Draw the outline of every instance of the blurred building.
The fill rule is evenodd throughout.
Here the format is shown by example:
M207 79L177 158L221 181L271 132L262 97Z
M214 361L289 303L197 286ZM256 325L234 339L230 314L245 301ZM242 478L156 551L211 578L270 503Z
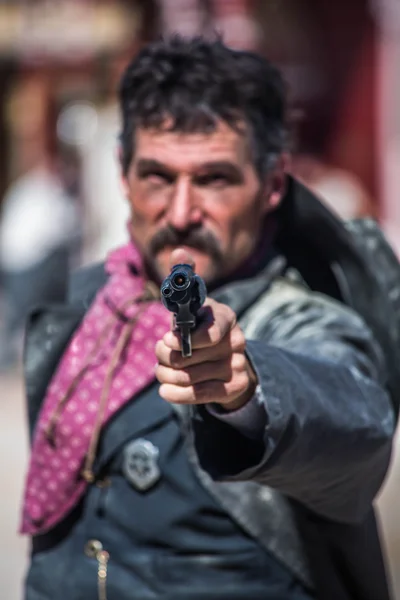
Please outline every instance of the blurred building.
M139 2L76 0L27 0L18 2L0 2L0 134L2 138L0 164L0 201L11 182L31 169L60 159L60 149L66 148L78 158L83 218L86 244L83 253L83 261L97 258L105 252L102 240L109 246L123 235L127 211L117 184L118 172L114 161L118 131L118 117L115 105L115 89L119 74L125 62L125 58L135 52L145 37L150 3ZM118 232L115 224L119 221Z
M0 204L11 184L33 168L69 157L78 173L82 221L86 238L80 259L84 262L101 259L109 248L118 244L126 237L125 221L128 217L128 208L119 188L116 154L119 119L115 96L118 78L129 57L145 42L161 32L212 35L218 30L232 47L258 49L281 67L290 86L294 126L293 169L344 216L369 213L379 217L400 254L400 203L397 198L400 184L400 0L205 0L0 0ZM2 554L0 581L4 597L13 600L20 598L27 541L15 536L27 449L20 385L13 391L16 381L4 382L2 390L2 480L7 491L1 524ZM400 600L400 522L397 516L397 499L400 482L398 457L380 501L381 514L393 580ZM9 455L11 445L15 451L11 470ZM337 197L345 204L338 206Z

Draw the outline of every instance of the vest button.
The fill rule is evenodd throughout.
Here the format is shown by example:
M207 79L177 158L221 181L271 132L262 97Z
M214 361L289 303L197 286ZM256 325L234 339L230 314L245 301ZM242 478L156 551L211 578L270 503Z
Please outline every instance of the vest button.
M86 555L90 558L96 558L99 552L102 551L103 547L102 543L98 540L89 540L85 545L85 546L84 550Z

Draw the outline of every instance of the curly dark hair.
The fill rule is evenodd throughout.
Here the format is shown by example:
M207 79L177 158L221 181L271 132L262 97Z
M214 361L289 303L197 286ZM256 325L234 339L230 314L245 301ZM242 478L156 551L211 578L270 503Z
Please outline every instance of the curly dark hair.
M259 55L245 51L236 51L229 48L219 39L208 41L201 37L186 39L177 35L151 43L142 49L129 65L122 78L119 93L119 99L122 115L122 130L120 139L122 148L122 169L127 173L134 151L134 136L137 128L164 128L168 125L168 130L191 133L213 131L220 119L236 130L243 131L243 126L250 133L254 155L254 163L260 177L264 177L273 164L274 160L284 149L287 143L286 104L286 86L278 69Z

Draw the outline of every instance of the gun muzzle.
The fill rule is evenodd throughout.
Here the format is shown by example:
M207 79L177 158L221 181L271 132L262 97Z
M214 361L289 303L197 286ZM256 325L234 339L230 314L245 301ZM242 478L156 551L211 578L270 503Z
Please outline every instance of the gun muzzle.
M182 344L181 346L182 356L191 356L191 331L196 325L196 314L204 302L206 297L206 287L202 278L195 274L191 266L186 264L180 264L173 267L169 276L166 277L162 283L160 289L162 302L167 309L174 313L175 328L180 331Z

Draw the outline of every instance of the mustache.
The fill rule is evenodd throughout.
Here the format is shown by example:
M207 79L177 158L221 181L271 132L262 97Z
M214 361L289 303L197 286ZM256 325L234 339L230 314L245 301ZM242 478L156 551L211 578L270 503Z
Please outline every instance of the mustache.
M149 251L153 256L159 253L164 247L171 246L177 247L180 246L185 246L193 248L208 254L216 261L222 260L222 250L218 239L212 233L205 229L201 228L195 228L185 231L179 231L170 226L167 226L156 233L152 239L149 246Z

